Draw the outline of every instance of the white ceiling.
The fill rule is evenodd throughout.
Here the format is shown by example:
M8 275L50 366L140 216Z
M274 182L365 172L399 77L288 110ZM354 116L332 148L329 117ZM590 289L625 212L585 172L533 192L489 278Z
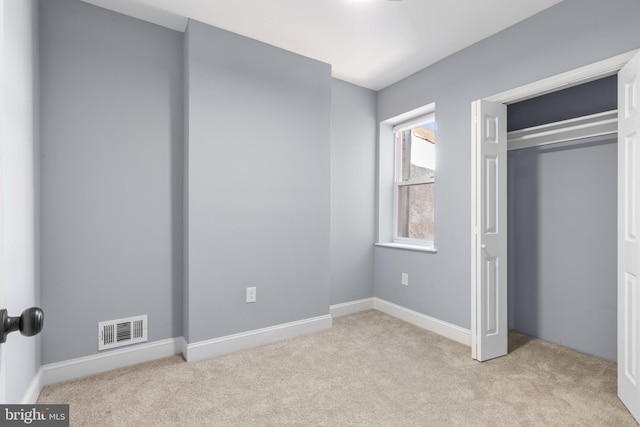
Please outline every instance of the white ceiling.
M474 43L500 31L561 1L557 0L82 0L99 6L178 30L183 31L190 18L312 58L331 64L333 77L372 89L379 90Z

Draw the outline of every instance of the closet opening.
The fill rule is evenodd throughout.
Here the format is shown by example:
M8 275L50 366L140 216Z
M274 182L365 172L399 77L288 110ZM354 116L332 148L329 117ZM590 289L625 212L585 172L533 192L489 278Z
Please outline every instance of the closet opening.
M616 362L617 348L617 75L507 105L507 179L508 327L507 328Z

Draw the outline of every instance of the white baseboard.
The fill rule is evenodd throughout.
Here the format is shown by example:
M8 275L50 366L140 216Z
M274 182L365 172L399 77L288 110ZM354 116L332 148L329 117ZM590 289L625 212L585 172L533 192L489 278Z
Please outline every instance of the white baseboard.
M186 361L187 359L188 343L186 339L183 337L182 336L181 343L181 353L185 359Z
M174 338L105 352L90 356L44 365L28 389L23 401L36 400L43 386L108 371L115 369L182 353L187 361L191 361L203 359L288 338L310 334L321 330L330 328L332 324L331 316L327 315L314 318L261 329L192 344L188 344L183 337Z
M471 335L470 330L452 324L423 314L392 303L378 298L374 298L374 308L384 313L425 329L468 346L471 346Z
M367 298L344 303L332 305L330 307L330 312L332 317L339 317L363 311L374 309L374 299L372 296L371 298Z
M397 318L468 346L471 346L471 335L469 330L415 311L411 310L376 297L373 297L330 306L330 312L333 317L338 317L356 313L362 311L373 309L380 311Z
M378 298L368 298L330 306L331 314L222 337L189 344L181 337L109 351L94 355L43 365L32 381L23 398L22 404L34 404L43 386L90 375L182 353L187 361L195 361L274 342L281 340L310 334L331 328L332 318L367 310L375 309L402 320L466 345L471 346L471 338L469 330L386 301Z
M43 370L41 366L36 374L30 383L20 403L21 404L26 405L35 404L38 398L43 386Z
M86 376L161 358L179 354L182 349L182 338L173 338L100 353L95 355L49 364L42 366L42 385L49 385L67 380Z
M184 356L188 362L200 360L225 354L256 346L267 344L281 340L310 334L331 328L332 324L331 314L317 317L236 334L199 342L188 344Z

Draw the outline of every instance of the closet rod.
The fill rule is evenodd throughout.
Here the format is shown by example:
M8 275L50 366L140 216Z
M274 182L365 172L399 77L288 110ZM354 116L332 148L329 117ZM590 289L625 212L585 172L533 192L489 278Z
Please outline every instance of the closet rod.
M507 135L507 150L513 150L546 145L593 137L616 134L618 122L617 117L617 110L609 111L581 117L552 123L510 132Z

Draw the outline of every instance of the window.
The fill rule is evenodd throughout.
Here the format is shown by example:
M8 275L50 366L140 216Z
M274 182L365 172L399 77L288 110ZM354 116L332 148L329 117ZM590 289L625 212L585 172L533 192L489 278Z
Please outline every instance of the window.
M435 143L437 130L435 116L435 103L430 103L390 118L383 120L379 123L377 166L377 215L376 246L437 253L434 243L435 237L434 231L436 150Z
M393 133L395 142L394 153L393 238L393 243L420 245L433 247L434 240L435 172L436 166L435 147L436 125L434 113L394 126Z

